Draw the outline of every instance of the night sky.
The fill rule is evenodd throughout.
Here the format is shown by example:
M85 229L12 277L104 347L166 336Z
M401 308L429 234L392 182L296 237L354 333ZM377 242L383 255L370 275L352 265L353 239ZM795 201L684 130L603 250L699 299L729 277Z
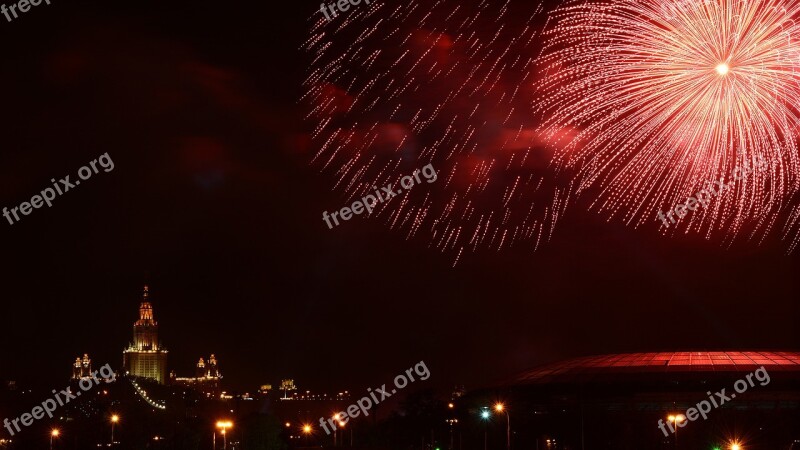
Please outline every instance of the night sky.
M131 339L143 283L148 282L163 344L169 349L169 368L190 376L197 358L216 353L228 388L247 390L291 376L302 390L362 390L385 382L422 359L431 368L430 386L445 389L459 383L471 388L495 382L542 363L589 354L634 351L730 349L795 349L800 347L797 254L786 256L786 243L739 244L730 249L696 237L666 238L651 229L636 230L579 208L571 208L550 242L535 253L524 243L507 251L479 253L457 264L421 240L408 241L378 221L359 217L329 231L321 219L321 211L339 209L347 200L332 188L332 177L309 164L313 152L299 99L309 57L300 48L308 29L307 18L320 8L314 2L232 4L219 2L89 2L52 0L8 23L0 16L3 149L0 158L0 204L11 209L52 184L48 180L76 174L81 166L107 152L116 166L112 172L102 172L12 226L3 219L0 238L3 259L2 332L3 351L0 378L51 388L64 386L75 357L89 352L96 365L122 366L122 350Z

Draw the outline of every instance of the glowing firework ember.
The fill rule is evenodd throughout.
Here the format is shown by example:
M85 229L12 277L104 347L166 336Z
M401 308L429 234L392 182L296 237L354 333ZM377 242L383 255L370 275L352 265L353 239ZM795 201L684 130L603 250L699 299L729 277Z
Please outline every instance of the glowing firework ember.
M438 182L397 198L372 213L393 228L403 229L408 237L421 236L438 249L454 254L456 261L463 252L482 248L499 249L524 239L534 246L548 239L569 198L569 184L559 185L546 179L550 156L536 150L537 137L530 109L535 95L534 62L540 26L533 23L539 8L520 2L518 14L509 2L484 1L467 5L458 0L397 2L372 2L330 21L317 13L313 18L314 24L306 47L312 58L304 100L316 125L313 135L318 150L313 163L334 175L336 187L355 200L415 169L431 163L438 171Z
M588 2L582 0L567 3L555 11L545 33L548 40L540 61L546 73L542 93L542 131L559 151L555 159L560 167L576 168L580 174L580 193L592 192L594 208L635 225L657 221L657 215L721 178L729 182L737 169L765 159L770 167L734 182L728 190L708 206L682 221L683 229L709 233L723 228L731 238L746 232L769 231L790 207L798 190L799 159L796 138L800 92L796 68L800 61L800 2L763 0L628 0ZM800 213L795 209L784 232L790 235ZM566 139L559 132L566 128L580 130Z

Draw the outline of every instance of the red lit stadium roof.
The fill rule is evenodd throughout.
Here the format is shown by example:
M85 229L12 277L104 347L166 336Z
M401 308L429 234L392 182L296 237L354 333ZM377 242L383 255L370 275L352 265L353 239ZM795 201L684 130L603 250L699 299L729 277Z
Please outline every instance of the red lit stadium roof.
M702 372L750 372L764 365L768 372L779 371L787 371L800 372L800 353L792 352L749 352L728 351L724 352L674 352L615 354L577 358L541 367L524 374L517 379L516 383L546 383L556 381L569 381L578 378L586 379L598 375L629 374L685 373Z

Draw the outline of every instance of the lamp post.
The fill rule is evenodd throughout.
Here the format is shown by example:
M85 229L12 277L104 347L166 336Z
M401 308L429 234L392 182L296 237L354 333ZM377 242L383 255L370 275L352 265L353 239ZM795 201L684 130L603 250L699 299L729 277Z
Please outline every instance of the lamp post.
M345 427L346 423L340 419L340 413L335 413L332 418L338 424L338 428L335 426L333 426L334 447L339 446L344 446L344 435L343 430ZM352 429L351 431L351 448L352 446Z
M450 450L454 450L454 443L453 426L458 423L458 419L449 419L446 421L450 426L450 447L449 445Z
M305 435L306 446L308 446L309 435L310 435L312 431L312 427L309 425L307 424L303 426L303 432Z
M338 423L339 427L339 429L343 431L340 435L339 444L343 447L345 446L344 441L344 430L347 423L340 420ZM354 446L353 445L353 441L352 428L350 429L351 433L350 447Z
M481 412L481 417L484 421L484 450L488 450L488 420L490 419L490 415L491 415L488 409L483 409Z
M54 438L58 437L60 435L60 431L57 429L52 429L50 435L50 450L53 450Z
M119 421L119 416L115 414L111 416L111 445L113 446L115 443L115 426Z
M338 428L332 425L333 431L333 441L334 439L333 447L337 447L338 445ZM333 418L334 422L338 420L338 415L334 415Z
M673 422L675 427L674 440L674 446L676 450L678 447L678 435L679 423L682 423L687 418L681 414L673 415L668 416L668 421Z
M224 445L222 449L227 450L227 429L232 428L233 424L231 421L219 421L215 424L217 428L221 429L221 433L223 437Z
M510 417L507 410L506 410L504 405L501 403L497 403L494 408L496 412L501 412L505 413L507 420L507 450L510 450L511 447L510 442Z

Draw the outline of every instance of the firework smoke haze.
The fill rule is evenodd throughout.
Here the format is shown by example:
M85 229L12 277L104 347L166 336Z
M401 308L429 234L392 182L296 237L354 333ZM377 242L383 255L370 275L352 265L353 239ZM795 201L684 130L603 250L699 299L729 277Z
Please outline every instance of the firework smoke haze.
M549 238L571 195L569 179L554 180L548 168L551 157L537 132L532 107L536 93L536 56L540 48L540 33L545 17L538 5L522 2L484 0L474 4L448 0L397 2L372 2L328 22L318 13L313 16L311 34L305 45L312 59L303 100L315 125L313 139L317 150L312 164L333 176L335 187L354 200L414 169L431 163L438 173L439 181L394 199L372 214L393 228L403 230L408 238L419 236L441 251L452 253L456 262L463 253L484 249L497 250L522 240L535 247Z
M736 168L751 166L763 159L769 167L734 182L719 198L681 223L684 232L695 231L710 236L719 230L728 238L773 230L780 217L790 217L783 234L796 246L798 176L800 172L796 134L798 129L800 96L796 67L800 61L799 1L745 0L622 0L614 1L570 1L553 11L545 31L546 45L538 61L545 75L541 88L541 131L556 151L555 164L579 171L579 194L591 195L593 208L637 226L657 220L657 214L716 181L733 179ZM575 135L564 138L560 133L565 127L579 130Z

